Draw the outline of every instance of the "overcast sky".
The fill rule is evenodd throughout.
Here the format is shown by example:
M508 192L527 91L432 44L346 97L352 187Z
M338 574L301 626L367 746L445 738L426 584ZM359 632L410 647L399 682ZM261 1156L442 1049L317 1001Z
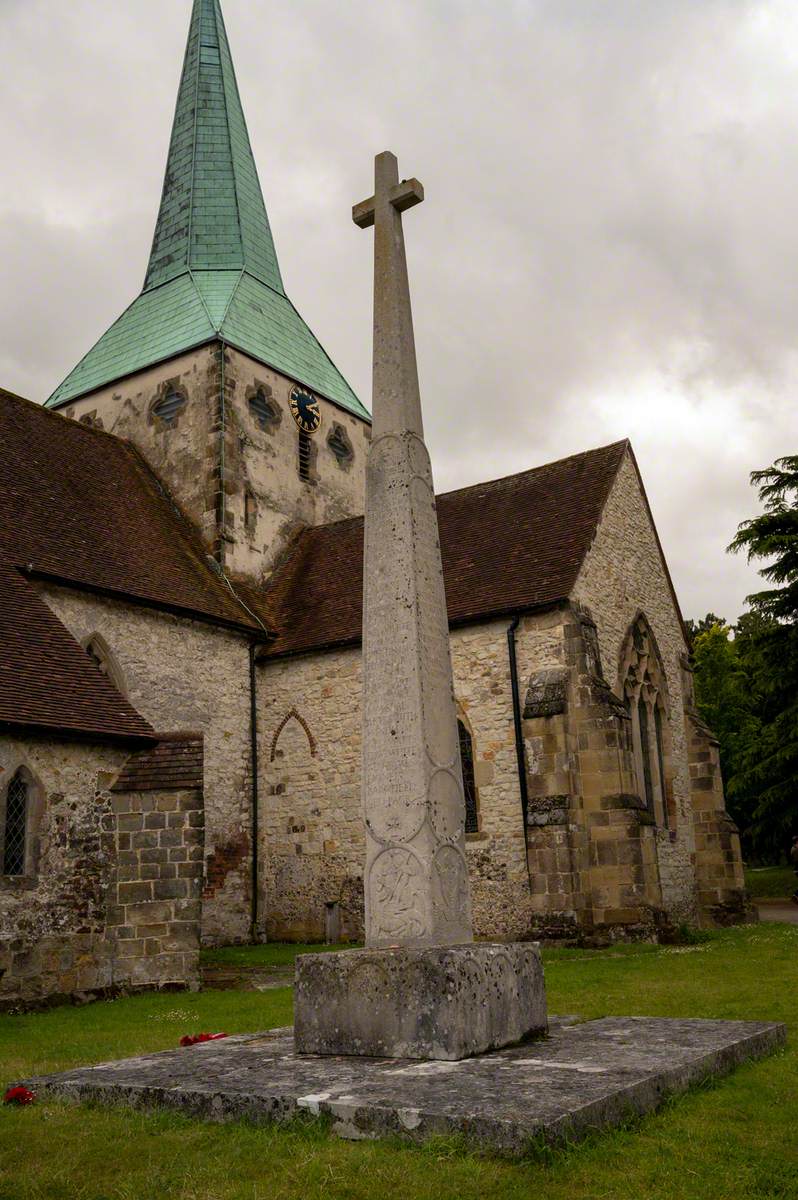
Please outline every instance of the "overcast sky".
M626 436L632 439L686 617L712 610L733 620L758 580L752 568L723 552L739 521L757 510L747 473L797 449L798 327L798 9L792 0L382 0L222 0L238 78L287 291L367 405L370 395L372 237L351 224L350 206L372 193L373 154L388 147L398 155L401 174L421 178L428 199L405 218L426 428L439 490L493 478ZM191 6L186 0L0 0L2 184L0 198L0 385L41 401L140 290L154 226Z

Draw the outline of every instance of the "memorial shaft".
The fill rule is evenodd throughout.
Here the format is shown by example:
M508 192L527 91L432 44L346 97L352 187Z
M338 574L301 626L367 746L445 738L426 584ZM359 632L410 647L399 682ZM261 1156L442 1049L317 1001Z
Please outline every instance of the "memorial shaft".
M452 945L472 941L470 893L465 852L465 810L440 549L431 466L424 438L401 212L424 199L418 181L399 182L396 157L386 151L375 159L375 195L353 210L353 220L362 227L375 227L373 393L373 435L367 466L365 517L364 607L363 800L366 835L365 902L368 947Z

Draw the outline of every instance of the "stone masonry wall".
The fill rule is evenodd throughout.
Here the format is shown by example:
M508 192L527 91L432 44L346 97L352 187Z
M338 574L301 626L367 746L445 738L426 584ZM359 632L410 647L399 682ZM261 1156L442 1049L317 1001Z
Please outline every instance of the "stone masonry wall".
M573 598L587 607L596 624L603 674L614 693L621 697L624 683L619 677L620 658L629 628L639 613L644 613L653 631L661 655L668 686L667 711L671 749L671 767L675 829L656 829L656 837L663 905L673 920L696 921L698 915L695 882L695 844L693 831L680 659L687 650L680 621L633 461L627 453L609 497L596 537L580 572Z
M64 406L64 415L96 424L134 443L201 533L209 550L228 572L259 579L270 567L300 525L317 525L362 512L366 453L371 426L323 398L319 400L321 425L311 439L310 481L301 480L298 469L298 431L288 407L293 381L227 346L222 361L221 344L216 342L157 365ZM186 396L187 404L168 425L152 413L153 405L173 387ZM263 428L250 409L249 400L260 388L278 415ZM329 438L340 428L352 449L351 461L341 463L330 447Z
M250 891L251 785L249 663L247 642L242 636L206 624L50 585L41 589L42 596L77 640L84 644L92 634L99 633L112 654L128 700L160 732L188 729L204 734L207 883L203 905L203 940L210 945L249 940L250 932Z
M343 937L362 937L362 876L364 856L360 786L361 665L359 648L264 663L259 670L259 711L260 715L262 911L268 936L301 939L322 937L332 918ZM477 936L518 937L528 933L530 917L529 889L514 737L505 621L453 631L451 640L456 696L460 712L473 734L480 831L467 838ZM549 635L529 621L519 631L519 653L529 659L542 652Z
M0 877L0 1008L12 1008L145 987L194 987L198 985L199 897L202 881L202 798L199 792L114 793L113 784L130 753L122 748L36 738L16 739L0 737L0 790L21 767L25 769L32 799L28 831L32 846L26 876Z

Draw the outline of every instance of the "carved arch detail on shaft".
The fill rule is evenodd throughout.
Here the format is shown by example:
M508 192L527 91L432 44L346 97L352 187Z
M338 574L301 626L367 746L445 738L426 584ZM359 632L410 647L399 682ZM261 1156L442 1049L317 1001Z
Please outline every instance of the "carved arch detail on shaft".
M292 708L283 718L277 728L272 738L270 754L270 761L274 762L276 755L277 747L280 736L285 728L292 719L297 721L306 734L312 756L316 756L317 745L307 722L296 708Z

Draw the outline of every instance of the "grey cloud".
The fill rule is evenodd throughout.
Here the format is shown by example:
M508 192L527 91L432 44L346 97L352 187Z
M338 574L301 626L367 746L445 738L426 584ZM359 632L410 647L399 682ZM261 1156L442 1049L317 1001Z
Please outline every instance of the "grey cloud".
M714 609L734 617L757 580L750 567L723 554L738 522L754 508L747 472L795 449L796 293L798 130L798 9L787 0L472 0L360 4L352 0L223 0L240 85L286 282L293 299L363 397L369 393L371 239L352 226L348 209L371 190L371 155L389 145L404 171L422 178L429 199L406 219L427 427L439 486L452 488L627 435L632 436L685 613ZM79 0L67 6L52 0L0 1L0 40L12 50L0 87L7 182L0 197L0 254L5 276L0 307L0 367L5 385L42 400L140 287L157 205L190 5L188 0Z

